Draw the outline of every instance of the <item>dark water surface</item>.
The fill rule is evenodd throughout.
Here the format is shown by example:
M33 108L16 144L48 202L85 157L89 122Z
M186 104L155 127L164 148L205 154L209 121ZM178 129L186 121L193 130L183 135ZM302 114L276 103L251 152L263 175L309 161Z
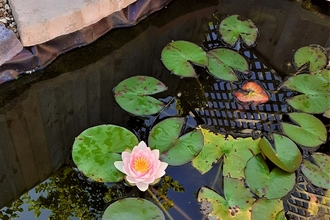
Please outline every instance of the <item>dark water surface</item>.
M70 151L75 137L88 127L103 124L114 124L126 127L135 132L141 139L146 140L147 132L154 120L173 115L188 115L187 129L201 123L211 126L220 132L237 136L257 136L280 130L278 123L286 119L281 115L293 110L285 104L285 98L293 94L283 91L273 95L269 103L264 105L245 107L235 102L231 94L240 84L233 84L231 88L228 83L214 80L202 69L198 69L203 92L195 79L182 79L169 73L160 60L161 49L172 40L187 40L203 46L207 49L221 42L213 38L210 22L216 23L212 15L216 13L220 20L228 14L238 14L253 20L261 33L256 48L242 51L252 62L250 78L260 82L268 91L276 91L283 78L292 73L287 64L292 55L292 50L310 44L318 44L324 47L330 47L330 18L304 10L296 1L250 1L246 0L222 1L193 1L175 0L168 7L154 14L134 27L113 30L90 46L75 50L61 56L51 65L45 69L0 86L0 207L10 204L25 192L30 191L12 204L10 208L3 208L0 213L20 219L35 219L34 214L41 211L39 219L46 219L51 215L53 219L94 219L99 218L111 200L127 196L140 196L151 197L147 194L141 194L133 188L121 185L105 185L89 181L73 168ZM170 89L156 96L164 101L179 100L181 104L179 109L174 102L159 116L142 119L130 116L118 106L113 97L112 89L121 81L133 75L146 75L155 77L165 83ZM195 194L201 186L209 186L221 193L221 187L219 183L219 164L203 176L189 164L179 167L170 167L166 170L169 177L161 186L168 187L167 197L174 201L175 207L168 209L173 219L185 219L181 212L185 213L192 219L203 219ZM178 100L177 93L183 94ZM327 151L325 145L322 151Z

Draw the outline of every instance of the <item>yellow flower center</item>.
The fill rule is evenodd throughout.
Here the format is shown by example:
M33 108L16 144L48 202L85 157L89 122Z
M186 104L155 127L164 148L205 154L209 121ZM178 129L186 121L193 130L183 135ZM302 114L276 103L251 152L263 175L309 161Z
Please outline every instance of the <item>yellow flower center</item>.
M134 164L134 168L136 171L144 173L145 172L149 170L149 161L144 157L139 157L135 159Z

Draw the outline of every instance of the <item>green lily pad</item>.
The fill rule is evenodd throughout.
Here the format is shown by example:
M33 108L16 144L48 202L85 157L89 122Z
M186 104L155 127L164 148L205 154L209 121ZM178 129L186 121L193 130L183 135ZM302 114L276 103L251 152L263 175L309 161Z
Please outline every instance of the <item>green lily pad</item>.
M325 53L323 49L319 47L311 46L306 46L299 48L295 53L293 58L293 62L295 66L296 66L298 70L300 68L308 63L309 63L309 71L313 72L321 69L325 67L327 63L327 58Z
M268 138L263 137L259 143L260 148L263 153L276 165L285 171L290 172L292 172L296 170L300 165L302 160L302 156L298 148L294 142L290 139L282 135L277 134L273 134L274 142L274 148L272 145L267 139Z
M330 156L322 153L316 152L314 153L313 153L311 157L313 158L314 162L304 159L301 165L301 170L303 173L315 186L320 187L327 189L330 189Z
M252 219L255 220L263 220L267 219L280 220L286 220L286 218L284 214L283 203L280 199L271 200L265 199L264 198L258 200L253 204L252 209Z
M203 174L209 171L212 167L213 163L220 159L222 157L224 157L223 171L223 175L234 178L244 178L244 169L247 162L251 157L255 155L261 153L258 145L260 139L254 140L251 138L239 138L235 139L231 136L226 137L220 134L216 134L206 129L200 128L203 133L204 137L204 147L198 156L192 160L192 164L197 170Z
M290 113L289 116L293 122L299 125L299 126L287 123L282 123L283 131L287 136L297 143L303 146L308 147L315 147L320 145L326 142L327 134L326 128L321 121L314 116L309 114L303 113Z
M329 109L325 111L323 115L325 117L330 118L330 109Z
M206 66L208 62L207 58L206 53L202 48L195 44L190 42L184 41L173 41L165 46L161 54L161 58L163 63L168 70L177 75L184 77L197 77L196 73L192 64L194 64L202 66Z
M318 75L322 77L329 83L330 83L330 70L326 69L323 69L315 73L315 75Z
M284 171L277 167L270 171L268 167L261 154L253 157L247 162L245 172L246 182L252 191L260 197L264 197L268 199L276 199L280 198L284 196L294 187L295 181L295 173L289 173Z
M107 208L104 213L102 217L102 220L131 220L129 219L140 220L152 219L159 220L165 220L165 216L160 208L151 202L145 199L137 198L124 198L113 203L109 206Z
M146 76L134 76L124 80L118 84L114 91L115 99L120 106L122 108L126 111L132 114L140 116L151 115L160 112L164 106L164 103L148 95L159 93L163 91L167 90L167 88L163 83L156 79L152 77Z
M235 71L239 71L244 73L248 73L249 69L249 65L244 57L237 52L229 49L221 48L217 48L219 49L214 49L208 52L207 54L209 61L208 66L207 66L210 73L212 75L217 78L229 81L238 81Z
M254 201L253 197L249 189L244 186L244 183L239 180L231 178L224 177L224 198L217 193L212 190L205 187L201 188L198 194L198 200L201 204L201 210L204 214L209 216L209 219L251 219L251 213L252 205Z
M317 75L304 74L300 74L292 77L287 80L282 86L292 90L297 91L304 94L297 95L286 100L289 105L296 109L304 112L316 114L317 113L322 113L330 108L330 83L323 76Z
M203 133L199 130L195 130L187 133L179 137L184 123L184 118L180 117L174 117L172 118L168 118L160 122L153 127L150 132L148 139L148 144L151 149L158 149L160 152L160 159L170 165L175 166L181 165L187 163L199 154L203 147L204 140L203 139Z
M124 174L119 171L114 165L114 161L120 161L121 157L120 153L127 149L131 149L138 144L138 139L132 132L122 127L114 125L101 125L92 127L85 130L79 135L75 139L73 146L72 153L73 160L79 170L83 172L84 175L91 178L96 181L105 182L118 182L124 178Z
M257 38L258 34L258 29L253 22L249 19L244 21L238 20L238 15L233 15L226 18L220 23L220 27L219 30L223 40L227 43L232 46L236 45L235 44L239 39L239 37L249 46L253 45L255 42Z

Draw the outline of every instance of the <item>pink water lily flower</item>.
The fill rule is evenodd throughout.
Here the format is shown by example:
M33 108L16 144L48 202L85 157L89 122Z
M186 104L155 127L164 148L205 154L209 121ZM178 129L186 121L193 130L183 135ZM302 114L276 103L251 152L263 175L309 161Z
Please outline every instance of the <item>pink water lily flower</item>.
M149 184L153 184L159 181L160 177L165 176L165 170L168 164L159 160L159 149L152 150L148 147L144 141L141 141L138 145L133 148L132 152L123 151L122 156L122 161L118 161L114 162L115 167L127 176L125 178L127 182L134 186L135 185L142 191L147 191Z

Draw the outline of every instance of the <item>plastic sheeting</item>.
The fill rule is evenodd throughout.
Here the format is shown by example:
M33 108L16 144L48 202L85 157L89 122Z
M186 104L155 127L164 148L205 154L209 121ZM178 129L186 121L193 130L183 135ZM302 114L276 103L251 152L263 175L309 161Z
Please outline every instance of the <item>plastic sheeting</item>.
M44 68L49 64L59 55L72 49L90 44L113 28L133 26L152 13L159 10L173 0L138 0L127 7L104 18L98 22L73 33L61 36L47 42L37 45L31 47L25 48L17 55L9 61L0 66L0 84L17 78L19 74L30 73Z

